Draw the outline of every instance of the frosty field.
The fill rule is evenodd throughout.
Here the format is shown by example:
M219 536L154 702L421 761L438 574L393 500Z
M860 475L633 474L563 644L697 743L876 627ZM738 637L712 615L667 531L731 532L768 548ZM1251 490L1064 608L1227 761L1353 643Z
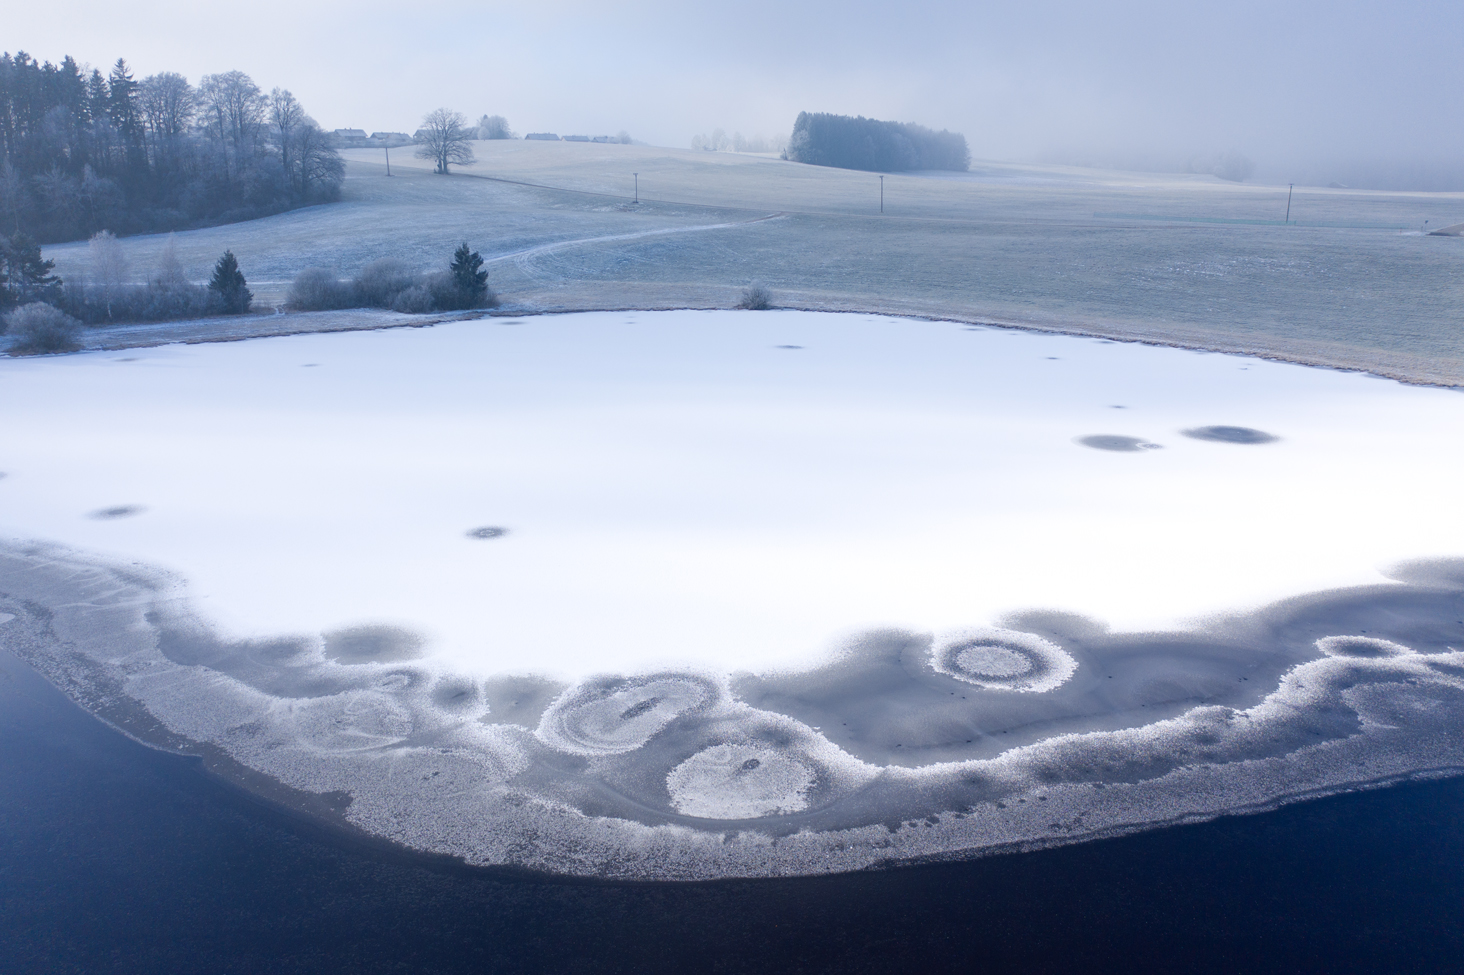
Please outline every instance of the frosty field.
M176 235L178 250L191 275L201 280L224 247L233 247L263 304L277 303L295 272L312 265L352 274L375 257L396 256L424 269L440 267L460 240L481 250L508 311L729 307L746 284L760 280L788 307L945 317L1269 355L1448 385L1464 384L1459 238L1425 237L1423 230L1464 221L1462 194L1400 193L1297 187L1286 227L1286 187L1241 185L1203 177L977 163L968 175L888 176L882 216L875 175L792 164L765 157L611 145L503 141L475 144L479 162L447 178L431 175L405 151L394 153L390 180L377 151L349 150L344 202L260 220ZM142 278L155 266L164 237L124 240L135 277ZM65 277L87 274L85 244L46 248ZM231 334L244 324L215 322L187 329L190 341ZM180 332L164 327L149 331L155 341ZM295 329L315 328L317 319L300 315ZM638 171L641 204L631 203ZM122 341L99 331L94 342Z
M586 875L679 878L821 872L1062 842L1464 767L1464 515L1457 506L1464 399L1456 392L1239 356L874 315L683 310L489 318L409 328L1 362L0 638L94 711L155 744L202 753L222 773L376 836L478 862Z

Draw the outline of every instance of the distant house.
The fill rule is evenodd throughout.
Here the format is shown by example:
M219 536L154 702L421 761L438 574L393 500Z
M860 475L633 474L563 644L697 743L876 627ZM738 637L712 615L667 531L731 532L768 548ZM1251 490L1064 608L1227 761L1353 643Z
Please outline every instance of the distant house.
M341 128L333 131L330 135L333 142L338 148L357 148L367 146L369 142L366 132L358 128Z
M595 136L590 141L594 143L607 143L618 142L617 138L609 136Z
M374 132L367 141L371 147L394 147L412 144L414 140L408 134L401 132Z
M523 137L527 140L550 141L561 141L559 135L552 133L530 133Z
M587 142L591 141L588 136L578 135L572 135L563 137L563 141L572 142Z
M395 147L413 144L415 140L403 132L377 132L368 136L364 130L357 128L343 128L332 131L331 137L337 148L368 148Z

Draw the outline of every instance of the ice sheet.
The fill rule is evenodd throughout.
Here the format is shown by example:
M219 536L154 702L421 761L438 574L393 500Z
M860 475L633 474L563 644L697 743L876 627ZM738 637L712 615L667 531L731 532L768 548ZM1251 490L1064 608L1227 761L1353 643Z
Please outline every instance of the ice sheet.
M149 742L200 753L220 773L371 834L471 862L586 875L666 879L821 872L1048 845L1464 768L1464 558L1458 491L1464 400L1455 392L1252 359L899 319L790 313L587 314L1 363L0 639L89 708Z
M1404 558L1464 552L1464 515L1453 501L1463 464L1464 396L1350 375L1240 358L917 321L792 312L592 314L151 350L5 363L0 378L4 416L0 525L5 532L167 567L187 578L198 609L234 636L327 631L370 622L421 632L432 655L474 672L535 671L563 678L673 666L759 669L812 664L848 634L886 625L926 632L990 623L1005 613L1041 605L1091 615L1122 629L1167 628L1204 613L1245 608L1290 593L1379 580L1378 569ZM1183 432L1214 425L1259 429L1280 439L1259 445L1197 440ZM1125 436L1163 449L1091 450L1081 438ZM471 537L482 527L507 529L498 537Z

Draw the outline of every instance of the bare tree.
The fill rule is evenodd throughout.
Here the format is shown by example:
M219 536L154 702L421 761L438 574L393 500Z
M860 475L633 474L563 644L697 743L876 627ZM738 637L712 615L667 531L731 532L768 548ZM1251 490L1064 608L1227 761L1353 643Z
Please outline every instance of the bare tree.
M174 234L170 233L164 249L159 258L157 268L151 282L156 287L164 290L181 288L189 284L186 275L178 256Z
M344 164L329 138L309 116L302 116L302 122L295 128L293 157L297 171L301 198L307 200L322 194L323 188L338 187L344 177Z
M302 106L289 91L275 87L268 97L269 120L277 137L283 171L294 195L303 195L303 179L297 179L291 157L296 130L307 121Z
M112 318L112 301L116 291L122 285L128 270L128 265L120 244L114 234L106 230L97 233L90 238L88 250L91 265L97 281L102 288L107 306L108 319Z
M476 161L470 143L471 133L465 128L467 119L460 113L441 108L425 115L422 127L418 134L421 143L415 152L417 157L434 161L436 174L449 174L449 164L467 165Z
M237 70L221 74L204 76L200 83L199 94L211 134L232 150L232 159L237 162L255 143L263 123L266 101L257 85L245 74Z
M197 109L197 94L184 76L170 72L165 72L146 77L139 85L139 104L145 128L148 135L155 164L172 157L178 141L185 135Z

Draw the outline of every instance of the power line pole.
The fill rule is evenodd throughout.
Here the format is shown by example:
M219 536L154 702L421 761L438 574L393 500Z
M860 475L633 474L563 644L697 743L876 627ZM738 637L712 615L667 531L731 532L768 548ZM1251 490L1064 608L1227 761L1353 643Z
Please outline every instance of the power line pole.
M884 210L884 175L879 175L880 185L880 213L883 214Z
M386 160L386 174L389 178L391 175L389 153L389 146L383 144Z
M1291 208L1292 192L1295 184L1288 184L1288 199L1285 222L1289 225L1289 212Z
M635 197L634 202L638 204L638 173L633 173L635 180Z

